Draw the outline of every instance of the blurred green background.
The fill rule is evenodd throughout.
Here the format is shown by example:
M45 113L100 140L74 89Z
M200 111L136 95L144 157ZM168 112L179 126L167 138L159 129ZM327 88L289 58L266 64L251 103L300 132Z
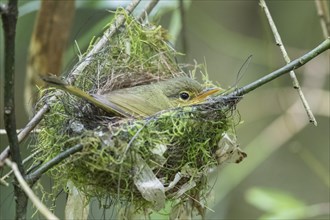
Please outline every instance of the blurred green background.
M296 71L297 75L307 99L318 122L317 128L310 124L297 94L288 75L282 77L246 95L237 107L243 123L237 126L237 137L242 149L249 155L241 164L231 164L219 169L210 175L211 182L214 186L208 207L213 210L208 212L207 219L329 219L330 186L329 169L329 79L330 65L328 51ZM209 77L213 81L219 82L222 87L226 88L233 85L243 86L284 65L285 63L279 49L276 45L264 14L257 1L185 1L185 34L182 36L178 1L170 0L160 2L148 20L160 24L172 35L172 41L179 52L183 47L183 40L186 47L186 56L181 58L180 62L192 63L206 63ZM324 40L314 1L266 1L289 55L293 59L307 52ZM130 1L77 1L75 17L64 61L63 72L69 70L75 62L77 52L74 43L76 39L81 49L85 48L93 36L99 34L112 16L106 9L114 10L118 5L125 6ZM28 47L37 11L40 5L40 1L20 1L16 46L16 105L17 127L22 128L29 120L24 108L24 88ZM14 217L13 188L0 186L0 219L10 219ZM0 60L1 82L0 109L3 113L3 33L0 29ZM251 62L244 69L242 79L237 83L237 74L249 55L253 55ZM63 218L60 208L64 203L65 195L60 195L56 215ZM30 139L24 142L21 147L25 156L29 154ZM90 214L91 219L98 219L102 217L102 211L93 210ZM0 135L0 144L1 152L7 145L6 135ZM0 118L0 129L4 128L3 117ZM28 217L30 218L33 210L29 210ZM51 180L44 181L51 186ZM8 170L1 171L1 176ZM107 220L112 216L108 213ZM148 2L142 0L142 5Z

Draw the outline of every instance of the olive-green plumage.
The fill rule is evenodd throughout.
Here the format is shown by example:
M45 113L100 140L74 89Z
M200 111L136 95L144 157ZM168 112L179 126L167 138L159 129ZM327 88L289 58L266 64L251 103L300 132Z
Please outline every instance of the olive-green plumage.
M87 100L97 106L108 112L118 116L129 117L145 117L170 108L194 104L202 102L210 95L220 90L216 88L214 89L203 90L203 87L196 81L188 77L182 77L174 78L146 85L142 85L138 86L115 90L101 95L93 94L90 95L76 87L67 84L55 77L48 77L44 78L44 81L51 85L55 86L72 94Z

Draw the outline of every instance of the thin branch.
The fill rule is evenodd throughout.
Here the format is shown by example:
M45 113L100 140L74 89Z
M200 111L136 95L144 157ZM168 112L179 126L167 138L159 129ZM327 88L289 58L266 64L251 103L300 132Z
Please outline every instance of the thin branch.
M7 133L5 129L0 129L0 135L6 135ZM38 129L35 129L30 132L31 133L38 133L42 130ZM18 133L18 134L24 130L22 129L16 129L16 133ZM19 144L20 142L18 138Z
M53 167L58 164L62 161L67 158L71 155L83 149L83 145L79 144L78 144L68 149L63 152L60 153L55 157L48 161L44 164L38 169L32 173L26 176L26 180L29 184L33 185L41 176L42 174L46 172Z
M10 148L10 152L12 160L16 163L19 171L23 175L25 175L24 169L22 163L16 129L15 104L14 94L15 88L15 50L16 28L18 12L18 0L9 0L7 5L2 5L1 10L1 15L3 27L4 39L4 55L5 53L4 60L4 117L4 122ZM17 182L18 180L15 179L14 184L14 190L16 206L15 210L16 214L16 219L26 219L27 203L27 196Z
M241 96L248 93L261 86L289 72L302 66L320 54L324 52L329 49L330 49L330 38L328 38L315 48L299 58L298 58L281 68L276 70L257 80L232 92L226 95L228 98L232 97Z
M38 154L41 152L41 149L39 149L24 159L22 162L23 165L28 162L32 159ZM10 170L7 174L3 175L0 180L1 183L6 183L6 181L5 181L13 172L13 170ZM31 168L35 167L33 166L26 170L26 173L29 173L29 170L31 170Z
M9 183L7 182L2 178L0 180L0 184L7 187L9 186Z
M330 36L330 21L329 8L328 1L324 0L315 0L316 7L318 15L320 18L321 28L325 39L326 38Z
M105 48L103 47L109 43L109 39L114 35L120 26L124 24L125 20L125 16L120 14L109 28L103 35L99 41L95 44L91 50L87 53L86 58L92 57L103 49ZM83 61L76 66L70 74L69 83L72 84L77 76L92 62L92 59L84 59ZM137 6L141 0L132 0L132 1L126 8L127 13L130 14Z
M146 16L150 14L150 13L158 3L160 1L158 0L152 0L147 6L141 13L137 18L139 21L143 21L146 17Z
M276 42L276 45L279 46L285 60L287 64L291 62L291 61L282 41L280 35L274 22L271 15L266 3L264 0L260 0L260 5L263 9L265 13L272 31ZM293 70L291 71L290 72L290 76L292 80L294 89L297 89L299 95L304 107L310 122L311 122L316 126L317 126L317 122L303 93L295 74Z
M5 70L4 81L5 79L4 88L4 121L5 127L7 134L10 147L12 160L17 163L19 168L20 172L24 174L23 168L21 164L21 158L16 131L15 105L14 92L15 94L15 44L16 26L18 13L17 4L17 0L12 0L5 6L6 10L2 14L3 27L4 33L5 49L4 64Z
M58 219L54 214L47 209L47 208L38 198L33 192L32 190L25 181L16 164L17 163L12 162L8 159L5 160L6 165L10 167L13 171L21 187L24 191L31 201L42 215L47 219L56 220Z
M7 133L5 129L0 129L0 135L6 135ZM16 133L20 133L23 129L16 129ZM31 133L36 132L36 133L40 131L37 129L33 131L31 131Z
M28 123L24 129L18 134L18 141L19 143L23 141L27 136L39 123L42 119L44 114L49 110L49 105L47 104L45 104L37 113ZM10 152L10 148L8 146L0 155L0 169L3 165L3 161L7 158L8 158Z

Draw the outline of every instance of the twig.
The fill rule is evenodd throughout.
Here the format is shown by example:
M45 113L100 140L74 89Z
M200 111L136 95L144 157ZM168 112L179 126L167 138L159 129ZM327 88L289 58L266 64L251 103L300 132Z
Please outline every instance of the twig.
M18 5L18 0L8 0L8 4L1 6L1 15L3 27L4 39L4 55L4 65L5 69L4 78L4 123L8 138L12 160L16 163L19 171L23 175L25 175L24 169L22 163L16 129L15 106L14 92L15 90L15 50L16 28L18 12L17 3ZM25 219L27 207L27 196L18 184L15 178L14 185L14 191L16 206L15 210L16 214L16 219Z
M23 165L32 159L38 154L41 152L41 149L39 149L24 159L22 162ZM10 170L9 172L1 177L0 182L5 183L5 181L13 172L13 170ZM31 166L29 169L27 169L26 173L29 173L29 170L31 170Z
M27 136L39 123L42 119L44 114L49 110L49 105L47 104L45 104L37 113L28 123L24 129L18 134L18 141L19 143L23 141ZM0 169L3 165L3 163L2 163L9 155L10 150L8 146L0 155Z
M5 129L0 129L0 135L6 135L7 133ZM32 133L38 133L42 130L39 129L35 129L30 132ZM16 129L16 133L18 133L18 134L24 130L22 129ZM20 143L20 142L18 139L19 143Z
M130 140L127 145L121 158L118 164L122 164L127 155L127 153L130 148L132 144L138 136L139 134L145 127L150 121L151 120L147 120L143 125L134 135Z
M3 27L4 32L5 50L5 61L4 90L4 122L12 157L13 161L17 163L19 168L20 172L24 174L23 168L21 164L21 158L16 131L15 105L14 93L15 77L15 43L16 27L18 11L17 8L17 0L13 0L3 7L6 9L2 15Z
M70 74L69 83L72 84L77 76L92 62L92 59L88 59L88 58L92 57L103 49L105 48L103 47L109 43L109 39L115 34L119 26L120 27L125 21L125 16L120 14L117 18L109 28L103 35L101 38L93 47L87 54L86 57L87 59L85 59L74 68ZM132 1L126 8L127 13L129 14L134 10L141 0L132 0Z
M330 49L330 38L328 38L315 48L299 58L298 58L281 68L276 70L257 80L232 92L226 95L228 98L232 97L241 96L248 93L272 80L273 80L284 74L289 72L302 66L308 62L315 57L327 50Z
M8 187L9 185L8 181L7 183L2 177L0 180L0 184L5 186Z
M25 181L16 164L17 163L12 162L8 159L5 160L6 165L10 167L13 171L21 187L32 202L42 215L47 219L55 220L58 219L54 214L47 209L47 208L38 198L33 192L26 182Z
M326 38L330 36L330 23L329 6L328 4L329 2L325 0L315 0L316 7L318 15L320 18L321 28L325 39Z
M263 9L265 13L269 23L275 39L277 47L278 46L279 46L282 53L285 61L287 62L285 63L290 63L291 61L287 52L284 46L279 33L268 8L265 1L264 0L260 0L260 5ZM294 89L297 89L299 95L304 107L310 122L317 126L317 122L303 93L295 74L293 70L291 71L290 72L290 76L292 80Z
M32 173L26 176L26 178L25 178L28 183L32 185L40 178L42 174L46 172L53 167L71 155L83 149L83 145L82 144L78 144L70 148L65 151L60 153L55 157L48 161L44 164L39 167L39 169L38 169Z
M160 1L158 0L152 0L147 6L141 13L137 18L139 21L143 21L146 17L146 16L150 14L150 13L158 3Z

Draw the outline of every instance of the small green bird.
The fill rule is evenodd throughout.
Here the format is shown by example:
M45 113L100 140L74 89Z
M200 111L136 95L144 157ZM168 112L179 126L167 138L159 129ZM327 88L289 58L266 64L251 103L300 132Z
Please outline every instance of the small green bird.
M196 81L188 77L179 77L157 82L150 84L131 87L112 91L101 95L93 94L90 95L78 88L67 84L58 78L53 76L48 77L44 77L43 80L50 85L54 86L86 100L109 113L123 117L133 117L137 118L150 116L160 111L176 107L186 106L203 102L206 98L220 90L219 88L203 89L202 85Z

